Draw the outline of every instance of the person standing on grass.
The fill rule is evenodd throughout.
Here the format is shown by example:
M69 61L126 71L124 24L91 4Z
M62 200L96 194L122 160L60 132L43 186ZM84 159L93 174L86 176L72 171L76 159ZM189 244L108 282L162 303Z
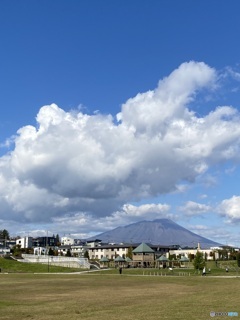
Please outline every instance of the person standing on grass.
M202 276L206 276L206 268L204 267L202 272Z
M119 270L119 274L122 274L122 267L120 265Z

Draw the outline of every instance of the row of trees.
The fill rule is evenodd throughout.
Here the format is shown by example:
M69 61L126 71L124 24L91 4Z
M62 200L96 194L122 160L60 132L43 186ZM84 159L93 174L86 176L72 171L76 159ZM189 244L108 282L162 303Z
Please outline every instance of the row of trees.
M195 269L201 270L205 267L206 261L204 255L200 252L198 250L193 261L193 265ZM237 261L238 268L239 266L240 268L240 252L236 252L235 256L234 254L235 259L233 259Z

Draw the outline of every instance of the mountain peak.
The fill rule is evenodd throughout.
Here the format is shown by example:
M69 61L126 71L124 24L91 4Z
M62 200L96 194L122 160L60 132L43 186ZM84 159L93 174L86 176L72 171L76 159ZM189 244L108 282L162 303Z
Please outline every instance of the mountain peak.
M197 247L199 242L202 248L206 248L214 246L219 246L220 244L196 234L188 230L169 219L164 218L162 219L158 219L151 221L141 221L124 226L121 226L114 229L97 235L88 239L89 240L96 238L100 239L104 242L123 243L140 243L144 242L154 244L164 245L168 246L173 245L179 245L182 247Z

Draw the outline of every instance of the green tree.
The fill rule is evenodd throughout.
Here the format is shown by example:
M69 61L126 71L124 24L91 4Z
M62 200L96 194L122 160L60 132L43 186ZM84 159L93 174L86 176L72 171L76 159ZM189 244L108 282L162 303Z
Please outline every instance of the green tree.
M202 253L199 251L198 250L193 261L194 268L198 270L202 270L204 267L205 266L205 262L204 258L203 253Z
M54 255L54 251L50 246L48 253L48 255L53 256Z
M188 254L188 257L190 261L193 261L194 259L194 254Z
M228 260L228 250L225 248L220 251L220 252L222 260Z
M21 246L19 245L15 245L11 250L11 251L14 257L15 256L21 256L22 252Z
M61 244L60 238L58 234L57 234L55 238L56 238L57 247L58 246L62 245Z
M236 255L236 258L238 267L240 267L240 253L239 251Z
M131 259L132 259L133 253L133 248L130 246L128 249L126 256L127 257Z
M5 229L1 230L0 231L0 239L2 239L9 240L10 236L8 231Z
M90 259L89 258L89 254L88 250L85 250L84 254L84 258Z
M68 249L66 255L66 257L71 257L71 253L70 249Z
M236 260L236 257L237 253L236 253L234 248L230 248L229 251L229 260Z

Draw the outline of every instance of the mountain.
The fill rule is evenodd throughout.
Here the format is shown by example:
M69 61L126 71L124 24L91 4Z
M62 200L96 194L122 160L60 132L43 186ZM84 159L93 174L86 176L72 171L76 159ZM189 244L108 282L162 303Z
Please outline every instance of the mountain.
M125 226L115 228L115 229L97 235L88 239L88 240L99 239L104 242L111 243L138 243L145 242L153 244L166 245L179 245L182 247L197 247L198 243L200 243L201 248L207 248L215 246L220 246L221 244L208 239L194 233L188 230L169 219L158 219L153 221L142 221Z

